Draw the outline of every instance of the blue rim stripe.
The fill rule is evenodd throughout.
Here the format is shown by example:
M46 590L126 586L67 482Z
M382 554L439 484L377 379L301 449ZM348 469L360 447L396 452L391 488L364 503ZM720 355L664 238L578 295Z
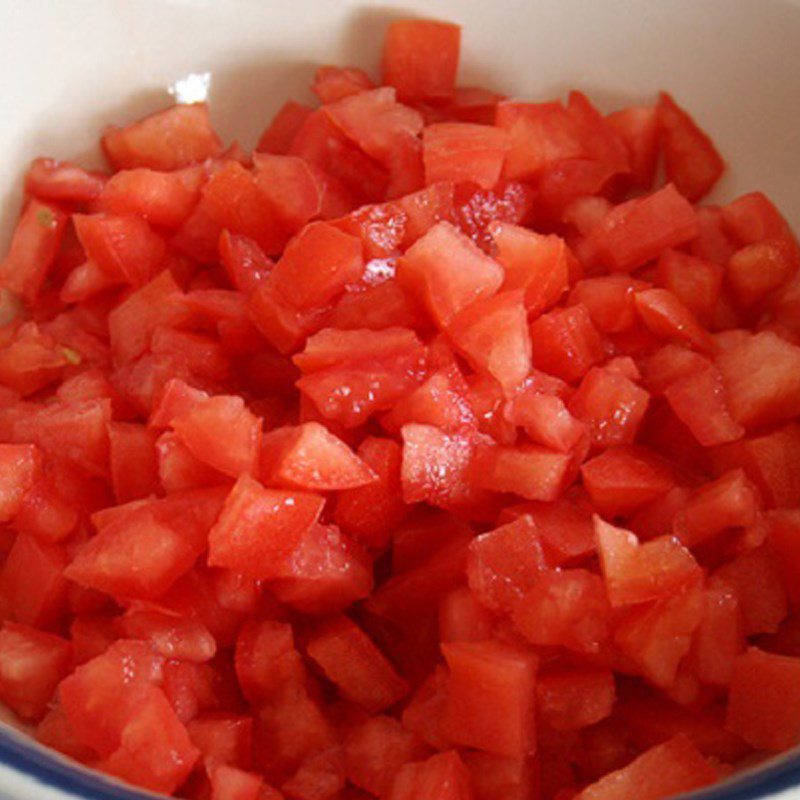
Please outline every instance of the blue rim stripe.
M152 800L153 794L140 792L111 782L98 773L85 772L78 765L74 765L33 742L29 741L26 736L0 723L0 763L43 784L87 800ZM734 784L717 786L689 796L698 800L756 800L769 797L783 791L797 788L800 799L800 754L778 759L741 777Z

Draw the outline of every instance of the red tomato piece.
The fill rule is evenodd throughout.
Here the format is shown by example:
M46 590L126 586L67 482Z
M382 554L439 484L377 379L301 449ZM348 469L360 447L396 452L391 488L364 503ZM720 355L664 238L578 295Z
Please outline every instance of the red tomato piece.
M185 490L216 486L228 483L230 479L212 467L196 458L192 453L173 432L169 431L161 435L156 443L156 448L158 463L158 478L162 488L168 494Z
M728 406L723 379L719 371L710 364L678 378L665 389L664 394L676 416L687 426L699 443L705 447L719 445L738 440L745 435L745 429L732 418Z
M535 759L513 759L475 751L464 754L464 761L470 773L475 800L521 800L533 796L538 789L538 777Z
M495 612L508 612L536 581L542 571L546 569L546 561L536 526L530 517L523 515L515 520L477 537L470 544L467 565L467 578L470 589L480 603Z
M256 242L245 236L233 234L225 230L221 234L218 247L221 261L231 282L236 290L248 294L254 290L268 274L273 265Z
M177 436L198 459L225 474L235 478L244 473L255 474L257 470L261 440L261 420L248 410L241 396L217 395L201 401L192 410L174 419L171 424Z
M189 105L177 105L142 119L124 128L112 128L102 137L102 146L107 157L116 170L143 167L158 170L174 170L220 155L222 144L210 124L208 107L202 103Z
M320 213L322 206L322 188L312 168L298 157L255 153L254 158L254 173L256 185L271 204L288 232L297 232L310 220Z
M332 518L342 530L367 547L382 549L389 543L392 531L401 523L407 512L402 497L401 476L402 460L402 447L392 440L375 437L367 437L358 448L357 455L377 476L377 481L363 486L344 490L338 494Z
M504 177L511 180L528 180L535 177L546 167L558 162L587 155L577 123L560 102L534 104L505 101L497 104L495 125L508 132L510 147L505 163Z
M382 82L396 88L400 99L433 99L452 96L454 89L460 51L461 28L457 25L429 20L402 20L391 23L388 27L384 39L382 63Z
M696 214L689 203L671 183L647 197L634 199L614 207L593 230L587 239L601 263L615 272L630 272L661 254L664 250L684 244L695 237L698 229Z
M13 444L0 444L0 522L8 522L21 510L26 493L30 490L39 478L42 471L42 461L40 451L35 445Z
M282 105L266 130L262 133L256 146L256 151L279 154L286 154L302 125L312 112L311 107L290 100Z
M352 731L347 738L344 745L345 766L348 780L357 786L377 796L385 796L389 791L395 777L404 765L424 758L429 752L426 746L412 733L406 731L398 721L391 717L379 715L367 720Z
M494 620L494 616L476 600L472 592L467 587L461 587L450 592L442 598L439 608L439 637L442 642L483 641L491 638Z
M111 775L155 792L171 794L182 785L192 770L200 754L191 741L185 728L173 711L164 693L151 685L146 691L136 714L126 723L121 732L119 747L100 763L101 769Z
M771 423L784 422L800 413L800 348L782 339L771 332L765 331L748 337L739 344L719 354L716 361L725 385L727 401L732 417L748 430Z
M584 377L577 391L569 401L569 411L589 427L594 448L603 449L616 445L632 444L636 438L648 407L649 395L645 390L623 375L600 367L592 367Z
M800 515L793 509L771 511L767 514L768 538L771 547L776 553L776 561L784 577L784 583L788 591L791 602L796 603L800 597L800 585L797 580L797 576L800 572Z
M498 221L490 224L489 231L497 247L497 259L505 270L504 290L525 289L525 306L532 314L540 313L555 304L567 288L570 275L573 271L575 258L562 238L552 235L542 235L530 230L508 223Z
M406 137L415 137L421 132L424 123L421 115L413 109L395 102L395 89L384 86L351 95L333 103L324 106L323 111L346 136L355 143L369 156L381 163L388 164L393 146L397 140Z
M270 701L288 683L304 683L306 676L302 658L295 648L292 627L286 623L268 620L250 620L243 625L237 636L235 654L235 668L239 686L246 699L253 704L260 704Z
M714 575L727 583L734 589L739 605L745 635L750 636L759 633L772 633L778 630L780 624L788 614L788 602L787 589L783 581L783 574L775 553L763 546L730 561L715 571Z
M222 713L211 713L199 716L187 723L187 731L193 744L200 752L204 759L217 763L243 768L249 766L251 752L253 721L251 717Z
M611 525L595 516L595 527L600 564L611 604L616 607L669 597L684 587L695 583L701 579L702 571L692 555L676 538L667 536L640 543L635 535L628 531Z
M407 215L398 203L389 203L364 206L333 222L340 230L351 235L357 236L361 239L365 257L367 261L365 279L370 278L371 259L378 259L378 264L382 264L381 259L386 259L397 253L406 233Z
M423 303L434 320L441 327L448 327L457 313L475 301L486 298L494 294L503 282L503 271L499 264L483 253L466 237L449 224L440 221L411 246L398 263L398 281Z
M72 657L72 649L69 642L59 637L22 625L6 622L0 632L0 698L22 719L37 720L43 716L54 693L57 685L70 669Z
M516 629L532 644L550 646L562 646L579 653L599 653L608 640L610 625L610 607L602 581L597 575L581 569L567 569L560 571L545 571L514 608L512 618Z
M676 484L672 470L653 452L641 447L625 445L611 448L582 465L581 470L584 486L598 510L604 515L628 514L666 494Z
M270 788L266 786L264 778L259 775L245 771L233 766L222 764L213 764L209 770L211 789L210 800L261 800L269 797Z
M263 436L260 472L264 483L315 491L323 491L349 489L367 485L378 480L377 474L351 451L347 445L317 422L308 422L298 426L289 426L271 431Z
M700 322L707 323L712 320L715 308L720 295L725 271L720 265L704 258L699 258L676 250L668 249L659 258L656 274L656 283L673 293Z
M663 595L663 599L654 604L634 608L627 612L618 623L614 635L614 642L644 676L655 685L665 689L674 687L678 678L678 666L690 649L693 635L702 621L705 608L705 597L702 589L695 585L690 585L677 593L674 588Z
M68 561L64 549L57 545L39 541L30 536L19 534L9 552L0 573L0 594L14 621L35 627L49 627L66 613L67 585L64 574Z
M331 103L357 93L374 88L374 84L367 74L359 68L353 67L322 66L317 69L311 89L318 97L323 104Z
M540 720L551 728L558 731L579 729L592 725L606 718L611 714L616 698L613 674L610 670L600 669L570 668L544 671L538 675L536 687L537 709Z
M585 278L577 282L572 289L569 296L569 305L584 306L588 312L594 326L603 333L617 333L629 330L636 325L638 318L634 299L636 291L647 288L648 283L620 275L609 275L600 277Z
M592 366L600 362L604 356L602 340L597 330L593 325L587 308L582 305L575 305L567 308L554 310L543 315L533 322L530 328L533 364L536 368L570 382L575 382L584 376Z
M671 292L665 289L653 288L638 292L634 298L636 308L645 326L657 336L687 342L702 351L713 350L712 340L687 307Z
M338 689L345 698L357 703L371 713L376 714L394 705L406 695L408 687L383 654L363 631L347 617L340 616L315 629L306 646L307 654L322 670L327 677Z
M658 154L659 122L657 109L653 107L629 107L608 115L607 120L622 139L627 149L630 168L628 179L634 188L651 190L654 180Z
M568 452L574 449L588 437L588 431L586 425L571 414L561 398L552 395L524 390L507 403L504 413L506 419L513 424L523 427L528 436L535 442L549 448L563 452Z
M117 502L121 504L133 500L145 498L156 493L159 486L158 467L156 449L156 433L141 424L113 422L109 426L109 452L111 480Z
M693 202L700 200L712 189L724 171L725 164L710 139L697 125L690 115L676 103L668 93L662 92L659 97L658 112L664 155L666 176L686 198Z
M100 213L88 215L74 215L73 220L78 237L90 260L95 264L113 281L127 283L137 287L146 284L154 275L166 257L166 248L163 238L152 229L144 219L128 214L120 215Z
M63 377L66 368L71 364L82 360L80 354L70 348L66 349L58 345L52 337L42 332L41 328L34 322L25 322L11 334L0 351L0 383L24 396L33 394Z
M697 749L682 732L668 741L650 748L625 767L609 773L577 795L575 800L618 800L635 795L638 800L657 800L702 787L719 780L721 773Z
M442 644L442 651L450 671L447 701L443 720L444 732L457 744L503 756L520 758L532 752L536 747L535 704L535 691L538 660L535 655L508 647L494 641Z
M746 527L755 523L760 503L756 489L747 479L743 471L739 469L726 473L719 478L703 485L697 489L689 496L683 509L679 511L674 520L674 529L676 534L686 546L693 547L697 544L713 537L730 527Z
M209 565L226 567L260 579L275 578L282 562L293 552L303 535L318 519L324 504L324 499L317 495L264 488L259 482L245 474L240 477L228 496L219 518L209 533Z
M402 197L396 201L398 205L406 214L406 227L402 248L406 249L412 245L429 230L442 221L453 222L454 198L454 185L449 183L444 183L430 186Z
M423 132L423 158L426 185L447 181L458 182L472 182L485 189L490 189L498 182L509 147L508 134L504 130L488 125L479 125L463 122L447 122L427 126Z
M177 230L188 217L198 200L201 182L203 177L202 173L197 167L171 172L160 172L149 169L124 170L111 176L102 188L94 206L97 210L116 215L134 214L140 216L153 225Z
M81 204L95 200L101 193L108 177L101 172L88 171L73 163L58 161L48 158L38 158L33 160L25 177L25 192L41 200Z
M527 323L527 315L522 291L508 291L483 300L478 300L460 311L452 320L448 329L448 336L476 370L486 372L497 380L508 395L512 394L522 383L531 369L531 346Z
M477 449L470 470L471 477L476 486L490 491L512 493L531 500L555 501L573 476L571 454L549 450L537 445L519 445L514 447L506 446L485 446Z
M769 294L782 286L796 271L800 263L800 256L795 242L780 238L766 240L745 246L733 254L727 264L726 276L739 303L746 308L751 308L766 298Z
M343 535L335 526L316 525L311 527L302 537L299 544L280 571L279 577L271 583L271 591L282 602L304 613L314 615L328 615L342 610L354 602L367 597L372 589L372 570L370 560L357 544Z
M800 668L800 659L767 653L752 646L734 661L727 717L727 727L757 749L779 751L793 747L800 737L800 700L797 675Z
M22 213L12 236L7 256L0 262L0 286L20 295L28 302L35 301L53 265L63 239L68 218L66 214L56 207L33 199L27 205Z

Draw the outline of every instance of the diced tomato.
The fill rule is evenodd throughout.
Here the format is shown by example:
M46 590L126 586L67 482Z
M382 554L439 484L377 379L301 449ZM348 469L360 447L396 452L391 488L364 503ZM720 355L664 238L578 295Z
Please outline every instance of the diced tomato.
M653 107L631 107L609 114L606 120L617 132L624 142L628 152L630 168L629 179L634 188L650 190L654 181L658 151L659 122L657 109Z
M697 233L697 221L695 212L686 199L682 197L672 184L646 197L635 199L614 207L589 235L588 240L603 265L616 272L629 272L657 257L667 248L679 246L693 239Z
M109 427L109 455L112 486L118 503L122 504L132 500L145 498L156 493L159 485L155 433L142 425L131 423L112 423Z
M391 23L385 34L382 63L382 82L395 87L401 99L433 99L451 96L454 90L460 50L461 29L457 25L429 20L404 20Z
M225 764L214 763L208 769L211 788L210 800L261 800L265 797L269 797L268 789L262 776Z
M267 489L246 474L239 479L226 500L219 518L209 533L209 565L227 567L260 579L275 577L280 565L296 547L302 536L318 519L324 503L324 499L316 495Z
M725 385L727 401L732 417L748 430L764 425L786 421L800 413L800 348L766 331L751 336L738 345L719 354L716 361Z
M53 265L64 235L68 218L66 214L56 207L33 199L27 204L15 228L7 255L0 263L0 285L21 296L28 302L35 301Z
M627 514L666 494L675 484L672 470L651 451L641 447L625 445L611 448L582 465L581 472L586 490L600 512L607 515Z
M190 105L177 105L147 117L124 128L112 128L102 138L104 152L116 170L143 167L159 170L175 170L218 155L222 148L221 142L211 127L207 105L200 103Z
M602 580L595 574L579 569L566 569L562 571L549 571L542 573L522 599L515 606L513 612L513 624L525 638L537 645L563 646L579 653L598 653L605 644L609 634L610 610Z
M423 156L426 184L430 185L445 181L460 182L473 182L486 189L492 188L498 182L509 147L508 135L504 130L490 126L463 122L431 124L423 131Z
M365 90L374 88L373 82L365 72L359 68L353 67L322 66L317 69L312 87L312 91L317 95L322 103L330 103Z
M707 322L712 319L715 307L720 295L724 273L723 268L712 261L686 254L680 251L670 249L665 251L659 259L656 275L656 280L659 285L673 293L700 321Z
M737 598L742 619L744 633L748 636L758 633L774 633L788 613L787 589L783 581L782 571L775 554L765 546L739 556L716 570L714 575L729 584L733 589Z
M479 602L495 612L508 612L536 581L547 565L538 533L532 518L522 515L515 520L475 538L470 544L467 565L467 579L471 590Z
M554 501L573 477L571 454L549 450L537 445L519 445L514 447L504 446L492 446L480 447L476 450L471 467L472 479L478 487L495 492L512 493L531 500Z
M492 754L475 751L464 754L464 760L470 773L475 800L523 800L536 794L538 782L538 776L534 759L516 759L497 756Z
M330 681L335 684L345 698L357 703L371 713L375 714L392 706L404 697L408 687L385 657L365 633L346 616L340 616L322 625L313 632L306 646L307 655L319 666Z
M543 672L539 674L536 685L537 711L542 722L556 730L570 730L586 727L596 723L609 716L616 698L613 675L610 670L596 669L562 669Z
M180 614L142 603L132 605L121 619L119 627L124 637L149 641L154 651L168 658L197 663L201 663L211 660L216 652L216 643L212 635L199 619L187 618Z
M477 370L486 372L498 380L508 394L512 394L526 378L531 368L531 346L527 323L527 316L522 291L508 291L484 300L478 300L460 311L453 319L448 329L448 335L457 347Z
M351 451L346 444L317 422L308 422L301 425L275 429L264 436L262 444L260 472L263 481L267 484L317 491L351 489L373 483L378 479L377 474Z
M233 234L224 229L220 237L219 244L220 259L235 289L241 292L249 293L254 290L270 271L273 265L256 242L245 236Z
M380 259L386 259L396 254L406 234L407 215L397 203L386 203L363 207L334 222L338 228L351 235L357 236L361 239L365 258L367 260L365 277L368 281L371 274L371 268L383 263ZM377 262L370 261L377 258Z
M562 452L567 452L577 448L580 443L588 438L588 430L585 424L573 416L559 397L539 392L525 391L520 393L505 406L505 417L509 422L523 427L528 436L535 442Z
M705 786L720 779L719 771L696 748L684 734L679 734L673 738L644 752L628 765L605 776L578 794L575 800L619 800L634 795L642 800L657 800Z
M355 542L346 538L335 526L314 525L306 532L271 586L273 592L280 601L304 613L315 615L327 615L342 610L357 600L365 598L371 592L373 581L370 560Z
M660 537L640 544L635 535L625 530L613 526L596 517L595 524L599 557L610 601L613 606L623 606L667 597L685 586L697 582L702 576L702 571L690 552L675 537Z
M344 490L338 496L333 514L335 523L345 532L366 546L382 550L389 542L391 533L400 523L406 515L406 509L402 499L401 479L402 449L395 441L377 437L367 437L358 448L357 455L377 476L377 481L362 486Z
M204 714L188 722L187 729L192 742L205 759L216 763L245 768L249 767L251 746L253 720L249 717L223 713Z
M468 642L442 644L442 651L450 670L450 679L443 723L446 734L457 744L501 755L520 758L534 751L536 740L534 708L535 704L535 686L538 658L533 654L515 650L492 641L472 643Z
M497 259L506 271L503 289L525 289L525 307L535 314L547 309L557 302L566 289L573 269L574 257L563 239L554 235L544 236L528 229L504 222L492 222L488 228L497 248Z
M486 298L494 294L503 282L503 271L499 264L483 253L462 234L449 224L440 221L412 245L398 263L398 280L424 304L434 321L441 327L448 326L457 313L475 301Z
M702 351L708 351L713 348L710 337L685 305L671 292L665 289L654 288L638 292L634 297L635 306L645 326L657 336L687 342Z
M278 111L270 124L260 137L255 151L281 154L286 154L303 123L313 111L309 107L290 100L285 103Z
M724 163L710 139L698 126L685 110L678 106L669 94L662 92L659 99L658 112L664 155L666 176L686 198L693 202L703 198L714 186L724 170Z
M345 765L348 781L377 796L383 796L388 793L396 775L405 764L424 758L429 753L424 744L417 739L414 734L404 730L400 723L391 717L379 715L368 720L354 729L347 738L344 745Z
M730 527L747 527L755 522L759 506L759 500L756 489L747 479L742 470L734 470L700 487L689 496L683 509L679 511L675 518L674 527L676 534L686 546L693 547L699 543L715 536Z
M574 382L582 378L591 367L601 361L603 357L602 340L592 322L587 308L582 305L575 305L567 308L555 310L541 316L530 327L533 366L569 382Z
M0 522L8 522L21 510L26 493L31 489L38 479L42 471L42 459L38 448L34 445L0 444Z
M493 615L476 600L472 592L467 587L461 587L448 593L442 600L439 607L439 637L442 642L481 641L491 638L494 619Z
M25 177L25 190L28 194L41 200L81 204L95 200L101 193L108 177L101 172L88 171L73 163L60 161L48 158L36 158L31 164Z
M240 396L217 395L201 401L188 412L177 417L171 423L177 436L198 459L225 474L235 478L243 473L256 474L261 442L261 420L248 410Z
M0 697L17 715L26 720L37 720L43 716L54 693L57 685L70 669L72 657L72 650L69 642L59 637L22 625L6 622L0 632Z

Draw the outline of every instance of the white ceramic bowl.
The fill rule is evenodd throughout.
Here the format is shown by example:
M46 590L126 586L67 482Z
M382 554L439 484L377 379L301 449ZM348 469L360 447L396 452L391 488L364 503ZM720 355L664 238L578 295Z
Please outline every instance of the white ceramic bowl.
M355 64L375 69L386 21L402 16L434 16L464 24L461 83L480 83L532 99L548 99L572 87L582 88L605 109L651 99L660 88L670 89L712 135L732 168L716 192L722 198L753 189L767 191L797 228L800 223L800 0L372 0L16 0L0 0L0 248L4 246L18 208L20 179L26 163L38 154L73 159L88 165L98 161L97 136L105 124L126 122L171 103L170 90L197 91L207 80L214 123L226 138L237 138L248 148L285 97L308 98L308 82L317 63ZM43 754L25 741L0 731L0 797L11 800L140 797ZM784 758L766 778L751 778L749 786L713 790L713 795L731 800L760 797L800 798L800 768Z

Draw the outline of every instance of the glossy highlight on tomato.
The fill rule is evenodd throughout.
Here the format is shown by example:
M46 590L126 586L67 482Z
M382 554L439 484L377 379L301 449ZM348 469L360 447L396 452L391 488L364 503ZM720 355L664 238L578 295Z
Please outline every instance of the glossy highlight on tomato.
M703 787L800 740L800 244L777 208L759 191L716 206L705 201L726 166L711 139L671 94L606 114L583 93L521 101L457 81L461 31L455 23L400 19L386 31L380 73L323 64L313 76L314 107L289 99L266 125L254 151L221 142L205 104L176 105L102 134L105 172L46 157L34 160L25 177L25 200L0 271L0 702L53 750L136 786L193 800L655 800Z

